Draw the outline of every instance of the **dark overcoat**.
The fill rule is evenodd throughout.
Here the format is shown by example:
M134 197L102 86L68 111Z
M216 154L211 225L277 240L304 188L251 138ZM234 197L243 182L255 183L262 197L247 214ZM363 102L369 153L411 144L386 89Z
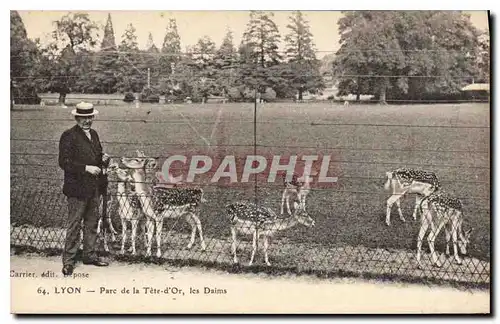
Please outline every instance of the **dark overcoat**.
M96 193L105 194L108 183L107 176L103 174L96 176L85 171L85 165L96 166L100 168L107 167L102 161L103 151L97 132L91 128L90 132L92 141L88 139L83 130L80 126L76 125L62 133L59 144L59 165L64 171L64 177L63 194L69 197L89 198L95 195Z

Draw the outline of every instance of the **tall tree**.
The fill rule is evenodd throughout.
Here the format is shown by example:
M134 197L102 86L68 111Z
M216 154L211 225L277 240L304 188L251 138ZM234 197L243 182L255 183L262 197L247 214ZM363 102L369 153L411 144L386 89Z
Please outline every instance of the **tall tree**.
M340 41L341 47L337 54L335 62L336 73L343 74L340 91L352 90L353 85L360 91L376 94L380 103L385 103L388 91L393 95L405 96L410 98L433 93L447 94L456 93L467 81L467 76L471 76L473 66L472 62L476 52L478 32L471 23L469 17L459 12L445 11L358 11L354 12L345 12L343 17L338 22L341 35Z
M279 52L280 35L277 26L272 19L275 14L261 11L252 11L250 14L250 20L243 35L239 51L240 51L241 67L240 71L242 80L247 85L253 88L257 86L260 92L264 92L266 87L273 87L278 83L276 78L272 77L274 72L273 68L279 64L282 58Z
M140 92L146 83L146 75L145 71L141 70L141 57L139 50L135 28L132 24L128 24L127 28L122 36L122 39L118 48L119 50L119 76L117 82L117 87L120 92Z
M140 70L146 74L146 88L148 86L147 72L149 68L149 86L152 87L153 85L158 83L158 77L160 74L159 64L160 60L160 52L158 48L155 44L151 33L149 33L145 51L142 51L142 61Z
M66 95L76 86L78 77L82 76L78 54L81 52L91 50L96 44L96 40L98 36L98 28L95 22L90 19L87 13L68 13L59 20L54 21L55 29L52 34L54 41L45 49L46 57L49 63L43 65L45 75L50 75L50 78L45 85L46 89L60 93L59 102L64 104Z
M180 38L177 27L177 23L175 19L171 18L169 21L164 38L162 47L161 52L161 57L160 61L161 69L162 76L170 75L172 72L172 67L180 61L181 55L181 43Z
M289 17L290 22L287 26L289 33L285 36L286 47L285 51L291 73L288 79L290 82L290 86L298 92L298 99L302 100L303 91L309 91L314 92L325 87L319 71L321 62L316 58L315 47L310 30L309 23L300 11L296 11L293 15Z
M114 93L116 89L118 70L118 56L113 26L110 13L108 16L104 30L104 34L100 51L97 55L98 55L97 65L94 72L94 80L97 87L97 91L100 93Z
M193 54L192 58L193 62L193 74L201 96L205 99L209 94L213 94L218 92L216 81L216 70L214 65L214 61L216 53L216 45L210 37L204 36L198 40L197 44L193 47Z
M480 45L477 61L477 82L481 82L490 83L490 41L489 32L485 32L480 35L479 40L479 47Z
M38 103L39 99L37 95L37 90L45 80L43 80L37 76L37 69L40 64L40 53L38 40L34 41L29 39L22 19L17 11L10 11L10 57L11 99L19 103Z
M222 43L220 47L217 51L215 55L214 62L214 66L216 69L216 75L217 83L224 93L227 93L232 86L234 85L236 77L237 69L236 70L237 62L237 53L234 44L233 36L233 32L228 29L223 39Z

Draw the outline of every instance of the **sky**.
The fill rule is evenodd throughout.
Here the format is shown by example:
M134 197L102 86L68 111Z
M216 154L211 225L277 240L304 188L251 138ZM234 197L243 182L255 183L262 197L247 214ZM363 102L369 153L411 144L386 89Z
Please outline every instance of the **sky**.
M111 16L117 44L121 41L121 37L130 22L135 26L140 48L144 48L150 32L157 47L161 48L169 18L176 18L183 51L188 46L195 45L199 38L208 35L219 47L228 28L233 31L234 45L239 45L249 19L249 11L87 11L91 19L104 27L109 12ZM338 42L339 38L337 22L341 15L340 11L302 11L309 22L315 45L318 52L316 57L320 58L337 50L339 46ZM54 28L53 21L59 19L69 11L40 11L19 11L25 25L29 38L39 38L45 44L52 40L50 35ZM273 21L277 24L279 31L282 36L281 49L284 45L283 37L289 32L286 27L291 11L273 11L274 15ZM487 11L470 11L472 23L478 28L484 30L488 29Z

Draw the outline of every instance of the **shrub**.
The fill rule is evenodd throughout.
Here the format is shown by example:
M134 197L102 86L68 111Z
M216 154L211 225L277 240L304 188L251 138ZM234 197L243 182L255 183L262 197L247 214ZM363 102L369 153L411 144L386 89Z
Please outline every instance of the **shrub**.
M147 97L147 101L145 102L154 103L159 103L159 95L153 94L152 94Z
M21 86L13 88L12 95L14 97L10 100L14 100L16 104L40 104L41 100L41 99L38 95L36 90L34 87L21 85Z
M133 93L129 92L127 93L126 93L124 98L123 101L128 102L133 102L135 99L135 95Z
M150 89L149 88L145 88L140 95L139 98L140 101L146 103L158 103L159 101L159 95L155 93Z
M261 96L261 98L267 101L272 101L276 99L276 92L271 88L269 86Z
M235 87L233 87L228 90L228 97L231 99L236 101L241 99L242 97L241 93L239 89Z
M243 92L243 97L248 100L253 101L254 101L255 97L255 90L249 88L245 88ZM257 96L258 98L258 93Z

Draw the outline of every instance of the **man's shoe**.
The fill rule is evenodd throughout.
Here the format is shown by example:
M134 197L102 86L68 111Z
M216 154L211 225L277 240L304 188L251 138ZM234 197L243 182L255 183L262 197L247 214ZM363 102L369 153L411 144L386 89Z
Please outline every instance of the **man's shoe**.
M68 276L73 274L74 266L72 265L64 265L62 271L63 275Z
M89 265L93 265L101 267L108 266L109 264L109 263L102 260L95 258L97 259L91 259L83 260L83 264Z

